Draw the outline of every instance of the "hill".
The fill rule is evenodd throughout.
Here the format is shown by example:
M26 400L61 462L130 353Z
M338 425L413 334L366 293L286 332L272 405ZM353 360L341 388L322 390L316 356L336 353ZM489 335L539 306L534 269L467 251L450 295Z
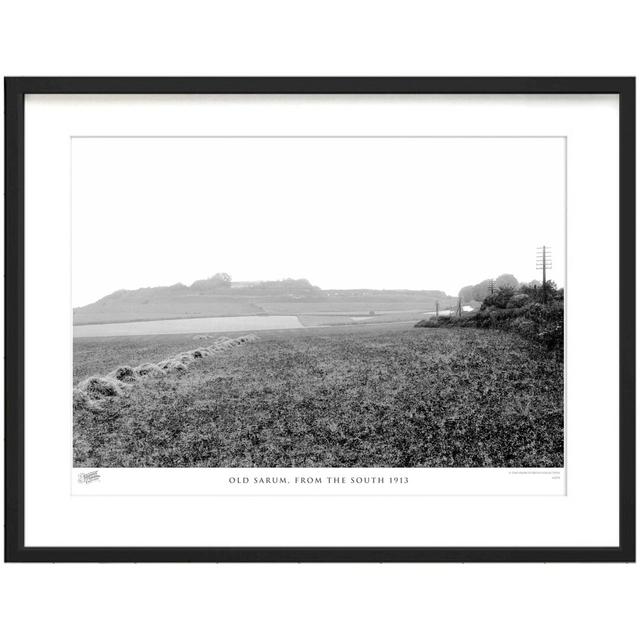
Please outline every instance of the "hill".
M383 290L360 289L346 290L323 290L303 279L288 279L273 281L233 283L226 274L217 274L210 279L196 281L190 287L180 283L170 286L150 287L133 290L120 290L110 294L93 303L73 309L73 321L75 325L183 318L226 316L259 315L349 314L386 313L395 311L432 310L437 299L442 306L454 304L454 300L441 291Z

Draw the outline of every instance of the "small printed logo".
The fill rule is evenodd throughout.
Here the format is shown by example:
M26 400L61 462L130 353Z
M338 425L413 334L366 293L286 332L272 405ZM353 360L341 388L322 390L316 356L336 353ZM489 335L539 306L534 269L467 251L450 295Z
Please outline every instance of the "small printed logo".
M78 476L78 482L82 484L88 484L100 480L100 476L97 470L95 471L80 473Z

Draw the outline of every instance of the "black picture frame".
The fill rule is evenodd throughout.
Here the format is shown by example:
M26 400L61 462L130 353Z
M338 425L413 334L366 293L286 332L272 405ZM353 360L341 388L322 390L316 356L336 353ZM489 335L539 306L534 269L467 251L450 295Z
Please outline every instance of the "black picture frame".
M635 77L218 77L26 77L5 79L5 489L5 561L10 562L635 562ZM619 96L620 290L620 312L619 521L620 539L617 547L210 547L24 547L24 251L24 97L29 94L228 94L615 94Z

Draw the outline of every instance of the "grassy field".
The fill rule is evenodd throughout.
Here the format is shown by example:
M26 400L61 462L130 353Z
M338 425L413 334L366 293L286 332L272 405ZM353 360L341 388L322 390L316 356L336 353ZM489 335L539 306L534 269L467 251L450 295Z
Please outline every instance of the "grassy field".
M563 465L563 364L553 355L533 348L523 338L510 333L479 329L415 329L409 326L336 327L260 333L260 340L194 363L187 372L134 383L121 397L105 400L100 410L76 410L74 417L75 464L79 466L156 467L212 466L217 467L554 467ZM190 335L75 340L74 377L77 381L91 374L104 374L117 365L155 362L198 344Z
M392 302L384 301L360 301L356 300L342 301L329 299L325 301L313 302L265 302L260 305L268 314L291 314L296 315L303 314L330 313L350 315L355 314L368 314L371 310L377 313L384 312L410 312L419 309L425 312L435 310L435 300L420 301L410 300L405 302L399 301ZM442 307L446 306L443 301Z
M187 306L179 313L175 311L175 305L169 302L150 303L144 307L132 305L131 308L120 308L114 309L108 306L101 308L98 304L86 309L74 311L74 325L87 325L156 320L169 320L191 318L226 317L261 315L276 315L323 316L348 316L368 313L372 311L377 314L403 314L412 313L419 318L422 313L435 310L435 302L426 302L421 305L415 301L403 302L338 302L331 300L316 302L273 302L269 301L258 304L241 301L237 303L220 302L212 297L201 296Z
M176 303L171 300L151 300L143 304L139 300L128 304L123 303L119 306L96 303L81 309L74 310L73 321L76 325L175 319L183 318L214 317L253 315L264 313L264 309L249 301L220 299L220 296L193 296L181 298L180 302L181 312L176 312Z
M442 308L455 303L455 299L444 296L435 297L415 292L380 292L376 295L352 295L348 294L302 298L280 295L274 292L270 295L250 295L246 292L231 290L228 295L199 293L182 294L177 297L154 297L151 292L146 299L143 293L99 301L74 310L73 317L74 324L78 325L188 318L260 315L358 314L373 311L377 313L415 311L434 311L437 298Z
M401 322L414 324L425 317L424 312L382 312L376 315L358 315L353 313L347 314L309 314L299 315L298 319L303 326L308 327L321 327L343 325L378 324L401 323Z

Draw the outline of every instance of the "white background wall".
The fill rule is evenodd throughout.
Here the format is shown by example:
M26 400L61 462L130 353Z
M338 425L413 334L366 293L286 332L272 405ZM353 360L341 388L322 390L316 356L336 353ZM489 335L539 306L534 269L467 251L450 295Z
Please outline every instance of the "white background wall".
M513 3L508 0L437 2L325 0L305 3L293 0L141 2L114 0L108 3L22 1L0 9L0 69L3 75L631 75L640 73L637 2L607 1ZM10 638L232 638L369 638L578 638L633 637L640 627L637 605L640 594L639 566L575 565L366 565L328 566L90 565L0 566L0 629Z

